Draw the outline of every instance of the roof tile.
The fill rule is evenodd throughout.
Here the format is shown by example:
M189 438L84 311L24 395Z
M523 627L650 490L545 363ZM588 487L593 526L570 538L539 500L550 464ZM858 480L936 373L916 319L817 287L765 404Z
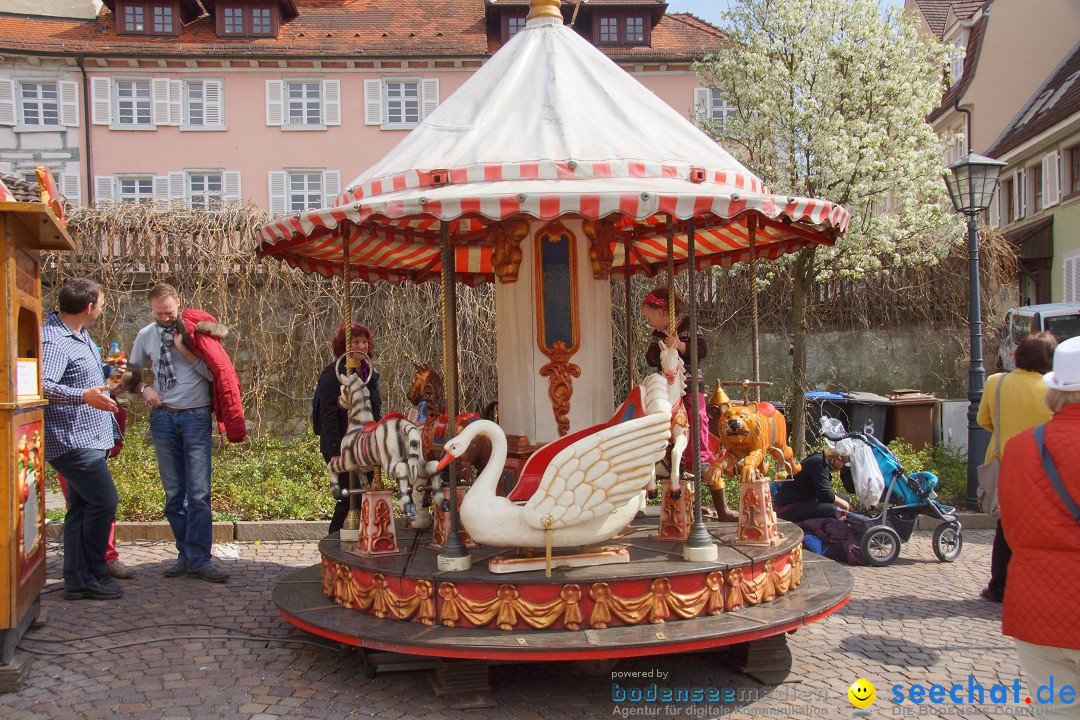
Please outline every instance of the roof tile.
M1069 117L1080 113L1080 43L1078 43L1029 100L988 151L989 156L998 157L1034 138Z

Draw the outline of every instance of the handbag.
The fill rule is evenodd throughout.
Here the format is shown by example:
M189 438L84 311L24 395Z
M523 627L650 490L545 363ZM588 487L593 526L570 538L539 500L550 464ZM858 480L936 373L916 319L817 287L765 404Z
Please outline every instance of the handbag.
M1066 507L1080 524L1080 507L1065 489L1055 464L1049 452L1044 443L1045 424L1036 427L1034 434L1040 453L1044 471Z
M998 483L1001 469L1000 448L1000 400L1002 387L1008 375L1003 374L997 385L995 396L994 425L994 452L992 458L987 462L977 467L978 486L977 497L979 507L984 513L999 516L998 493Z

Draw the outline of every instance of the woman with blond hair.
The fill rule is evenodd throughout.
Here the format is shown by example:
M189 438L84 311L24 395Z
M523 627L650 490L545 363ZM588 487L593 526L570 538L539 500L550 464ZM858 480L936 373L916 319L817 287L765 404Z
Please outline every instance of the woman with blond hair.
M1030 333L1019 342L1014 354L1016 369L1011 372L992 375L987 379L978 412L978 423L993 434L986 452L986 462L990 461L996 452L1004 458L1004 447L1009 439L1020 432L1050 420L1050 413L1045 402L1047 388L1042 376L1051 370L1057 340L1048 332ZM1001 603L1004 596L1011 553L1002 524L999 519L994 539L991 560L991 577L988 585L981 593L982 597L992 602Z
M1066 699L1061 689L1080 686L1080 603L1075 600L1080 584L1080 337L1061 342L1054 353L1053 370L1045 375L1047 405L1053 416L1048 423L1019 433L1006 444L999 489L1002 520L1013 552L1004 602L1002 633L1014 637L1020 661L1026 676L1029 696L1036 697L1036 689L1047 686L1058 692L1052 700L1069 702L1040 707L1040 717L1076 717L1076 698Z

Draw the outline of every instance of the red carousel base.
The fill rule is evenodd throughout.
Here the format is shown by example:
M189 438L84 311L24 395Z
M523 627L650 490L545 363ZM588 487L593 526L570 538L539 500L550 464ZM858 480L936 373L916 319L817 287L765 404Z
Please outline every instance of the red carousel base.
M546 579L542 570L501 576L488 571L488 559L513 556L511 550L480 547L472 550L473 569L458 573L439 572L429 533L397 528L402 553L364 558L342 551L336 535L319 543L324 562L286 576L275 588L274 601L283 617L299 628L335 641L370 649L449 658L531 661L602 659L695 651L751 641L795 630L837 610L849 600L853 580L845 568L820 556L802 553L799 527L780 522L784 538L775 546L735 545L736 524L706 524L720 545L717 561L694 563L682 561L682 546L649 537L656 527L655 507L648 516L639 518L624 535L605 542L629 550L630 563L568 569L557 569Z

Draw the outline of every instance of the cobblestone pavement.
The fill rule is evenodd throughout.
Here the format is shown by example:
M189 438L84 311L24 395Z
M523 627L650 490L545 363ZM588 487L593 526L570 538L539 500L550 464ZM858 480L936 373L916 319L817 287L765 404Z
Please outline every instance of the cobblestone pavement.
M989 564L992 531L969 531L961 557L954 565L936 562L927 532L915 533L895 565L884 569L854 568L854 598L841 611L789 636L797 681L768 687L732 670L719 653L622 660L614 670L592 677L575 664L495 665L491 672L495 708L456 711L430 690L430 670L382 673L373 679L364 678L357 656L310 644L234 639L206 639L218 632L202 624L227 626L258 635L325 643L294 628L279 617L271 601L271 588L285 574L318 561L316 542L232 544L215 549L233 577L226 586L185 578L166 579L160 574L173 549L165 543L127 543L120 546L122 559L140 570L121 600L66 602L59 597L60 545L50 542L44 628L30 632L22 647L51 652L101 648L92 654L33 656L19 692L0 696L0 717L13 720L48 718L222 719L329 718L531 718L596 716L651 717L850 717L847 687L861 676L877 685L876 717L899 716L888 689L895 684L964 684L966 693L969 673L988 690L993 683L1011 683L1020 673L1011 641L1000 634L1000 607L979 599ZM614 703L612 684L647 689L651 682L671 688L731 688L738 699L724 703ZM1029 712L1022 702L1003 708L953 704L905 706L923 717L988 716ZM666 679L650 680L622 675L629 671L668 673Z

